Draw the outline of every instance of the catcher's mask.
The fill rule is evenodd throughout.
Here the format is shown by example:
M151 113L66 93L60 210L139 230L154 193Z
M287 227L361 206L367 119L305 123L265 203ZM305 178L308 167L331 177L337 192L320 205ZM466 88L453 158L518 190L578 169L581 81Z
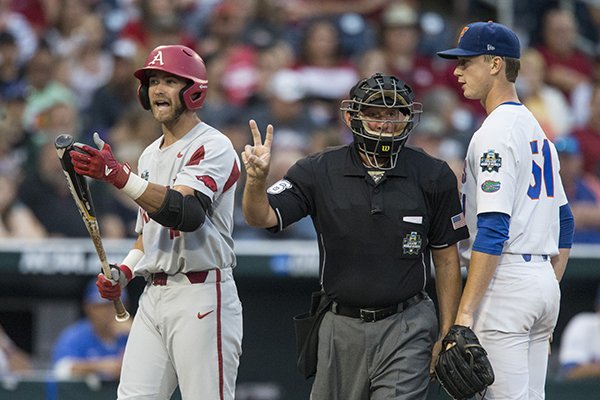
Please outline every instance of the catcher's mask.
M138 97L143 108L149 111L150 107L150 102L148 94L148 80L147 71L152 70L163 71L185 79L189 82L180 92L180 99L182 104L189 110L195 110L201 108L204 102L208 88L207 71L203 60L196 52L186 46L178 45L166 45L156 47L149 55L146 60L143 67L135 71L134 76L140 81L140 85L138 89Z
M344 115L344 120L353 133L355 145L359 151L365 154L371 167L384 170L395 168L398 154L405 143L410 133L418 123L422 109L421 103L415 102L413 90L403 81L393 76L378 73L360 81L350 90L350 99L342 101L340 109Z

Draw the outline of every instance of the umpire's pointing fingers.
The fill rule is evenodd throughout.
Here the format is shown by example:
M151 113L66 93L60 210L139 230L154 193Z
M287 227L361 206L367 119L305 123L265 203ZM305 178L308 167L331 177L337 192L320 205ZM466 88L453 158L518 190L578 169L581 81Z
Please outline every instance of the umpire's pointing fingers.
M267 126L266 135L264 143L263 144L260 131L255 120L249 120L249 124L253 138L253 142L255 147L259 146L263 146L270 150L272 142L273 134L273 126L270 124Z
M262 144L261 135L255 120L251 119L250 121L249 119L249 124L253 139L254 146L258 146Z
M273 138L273 127L270 123L267 127L265 140L264 145L270 152Z

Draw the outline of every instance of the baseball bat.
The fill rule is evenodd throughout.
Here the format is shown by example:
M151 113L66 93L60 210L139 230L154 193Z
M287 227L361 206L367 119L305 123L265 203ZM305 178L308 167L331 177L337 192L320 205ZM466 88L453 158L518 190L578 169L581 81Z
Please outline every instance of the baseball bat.
M76 173L73 166L69 152L73 150L77 151L73 145L75 141L71 135L64 134L58 136L55 140L55 146L69 189L91 238L100 261L103 274L108 277L112 276L110 268L102 242L100 232L92 199L88 184L86 178ZM116 314L115 319L120 322L128 320L130 316L120 298L113 301Z

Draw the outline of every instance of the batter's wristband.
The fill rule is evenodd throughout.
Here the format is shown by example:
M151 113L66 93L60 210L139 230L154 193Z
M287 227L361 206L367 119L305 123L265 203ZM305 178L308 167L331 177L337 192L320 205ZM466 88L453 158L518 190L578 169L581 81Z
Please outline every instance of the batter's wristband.
M146 189L148 185L148 181L145 180L134 173L130 173L127 181L123 187L120 190L124 192L128 196L134 200L136 200L143 194Z
M118 266L119 269L125 277L128 283L131 280L133 276L132 270L126 265L122 264L123 265Z
M126 277L128 282L133 278L133 272L132 272L134 268L144 255L144 252L136 248L132 248L124 259L119 267L119 269L123 272Z

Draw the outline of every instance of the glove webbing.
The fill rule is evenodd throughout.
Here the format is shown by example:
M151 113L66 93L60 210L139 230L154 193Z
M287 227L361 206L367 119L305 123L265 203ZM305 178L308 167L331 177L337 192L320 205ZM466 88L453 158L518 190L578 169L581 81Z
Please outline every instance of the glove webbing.
M485 349L480 345L475 343L471 344L467 344L463 335L457 333L453 338L455 345L440 355L446 365L450 365L451 370L447 371L443 368L439 371L435 370L436 374L440 374L442 379L438 379L444 388L458 400L467 399L479 391L476 387L486 387L486 384L474 373L475 369L475 361L476 355L469 349L479 349L475 352L481 351L486 354ZM469 371L459 367L465 366L457 360L464 359L463 355L468 355L469 359L468 362L470 369ZM448 340L444 344L445 347L452 341ZM461 382L456 382L458 378Z
M447 370L444 368L441 369L441 375L438 379L444 388L453 396L457 396L457 400L467 399L469 397L465 392L465 388L471 387L471 383L464 379L463 372L456 363L456 357L462 357L455 351L451 352L452 348L444 355L444 364L451 367ZM450 353L456 353L454 355ZM435 373L438 373L437 369Z

